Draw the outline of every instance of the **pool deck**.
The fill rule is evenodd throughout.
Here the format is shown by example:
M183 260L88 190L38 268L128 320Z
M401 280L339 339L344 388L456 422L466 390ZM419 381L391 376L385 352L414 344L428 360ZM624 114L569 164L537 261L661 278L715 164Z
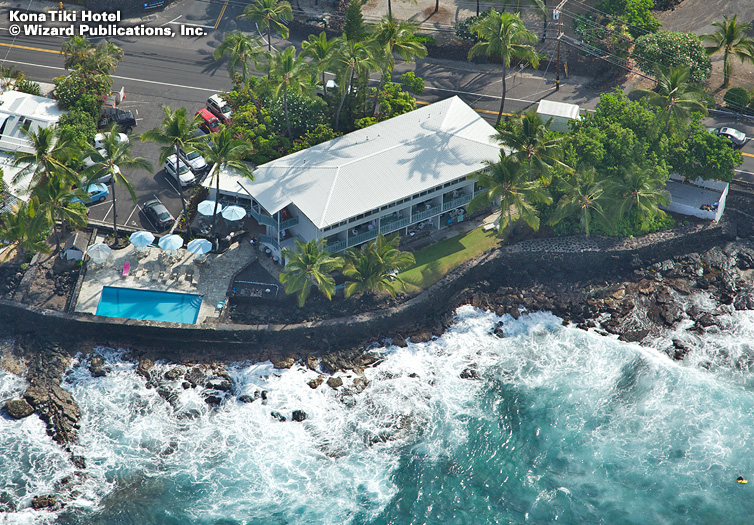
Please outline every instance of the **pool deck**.
M107 286L169 292L197 294L204 298L195 324L213 325L217 323L221 312L216 305L225 300L229 286L234 274L244 266L257 258L256 250L247 242L234 243L229 250L221 254L209 254L203 263L184 248L177 250L173 256L156 246L138 249L132 246L119 250L114 250L104 264L96 264L91 261L87 262L87 271L82 283L74 312L95 314L97 309L103 287ZM123 279L122 274L125 263L130 265L129 275ZM95 242L104 242L104 238L98 237Z

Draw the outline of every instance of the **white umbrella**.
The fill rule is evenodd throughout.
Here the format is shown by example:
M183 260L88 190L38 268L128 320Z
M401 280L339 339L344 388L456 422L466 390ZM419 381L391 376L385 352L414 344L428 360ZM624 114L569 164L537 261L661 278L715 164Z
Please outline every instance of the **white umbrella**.
M246 210L240 206L233 205L226 208L222 211L222 215L226 220L231 221L237 221L243 219L246 215Z
M198 204L197 208L197 212L202 215L207 216L213 216L215 213L215 208L216 202L212 200L204 200ZM217 212L221 213L224 207L220 204L217 204Z
M203 255L209 253L212 249L212 243L205 239L194 239L187 244L187 250L192 253L198 255Z
M105 262L109 256L112 250L106 245L102 243L98 243L93 245L92 245L87 249L86 253L94 263L100 264Z
M142 248L148 246L152 244L155 238L151 232L147 231L138 231L130 235L129 240L132 245L138 248Z
M183 246L183 239L178 235L173 234L162 237L159 241L158 244L161 249L168 251L173 251L178 249Z

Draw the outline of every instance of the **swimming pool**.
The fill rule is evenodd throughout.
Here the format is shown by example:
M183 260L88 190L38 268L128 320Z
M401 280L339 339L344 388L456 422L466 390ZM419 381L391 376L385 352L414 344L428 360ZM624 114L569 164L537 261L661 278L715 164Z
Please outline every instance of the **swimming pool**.
M191 324L195 324L202 301L202 296L190 294L156 291L116 287L104 287L101 296L95 315L119 318L139 319Z

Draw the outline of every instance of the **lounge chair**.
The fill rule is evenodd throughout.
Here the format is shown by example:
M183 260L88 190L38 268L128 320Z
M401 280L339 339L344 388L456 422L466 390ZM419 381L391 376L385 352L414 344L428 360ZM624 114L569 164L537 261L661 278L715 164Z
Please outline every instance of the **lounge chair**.
M129 276L130 268L130 263L124 263L121 277L125 279L125 278Z

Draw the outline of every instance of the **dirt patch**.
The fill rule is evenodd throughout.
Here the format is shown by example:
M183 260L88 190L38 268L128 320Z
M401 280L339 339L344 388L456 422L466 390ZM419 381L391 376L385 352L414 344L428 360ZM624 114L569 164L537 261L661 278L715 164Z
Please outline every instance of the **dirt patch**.
M56 254L41 258L37 266L37 274L26 295L24 302L31 305L57 311L64 311L69 297L76 283L79 273L79 267L75 261L64 261Z

